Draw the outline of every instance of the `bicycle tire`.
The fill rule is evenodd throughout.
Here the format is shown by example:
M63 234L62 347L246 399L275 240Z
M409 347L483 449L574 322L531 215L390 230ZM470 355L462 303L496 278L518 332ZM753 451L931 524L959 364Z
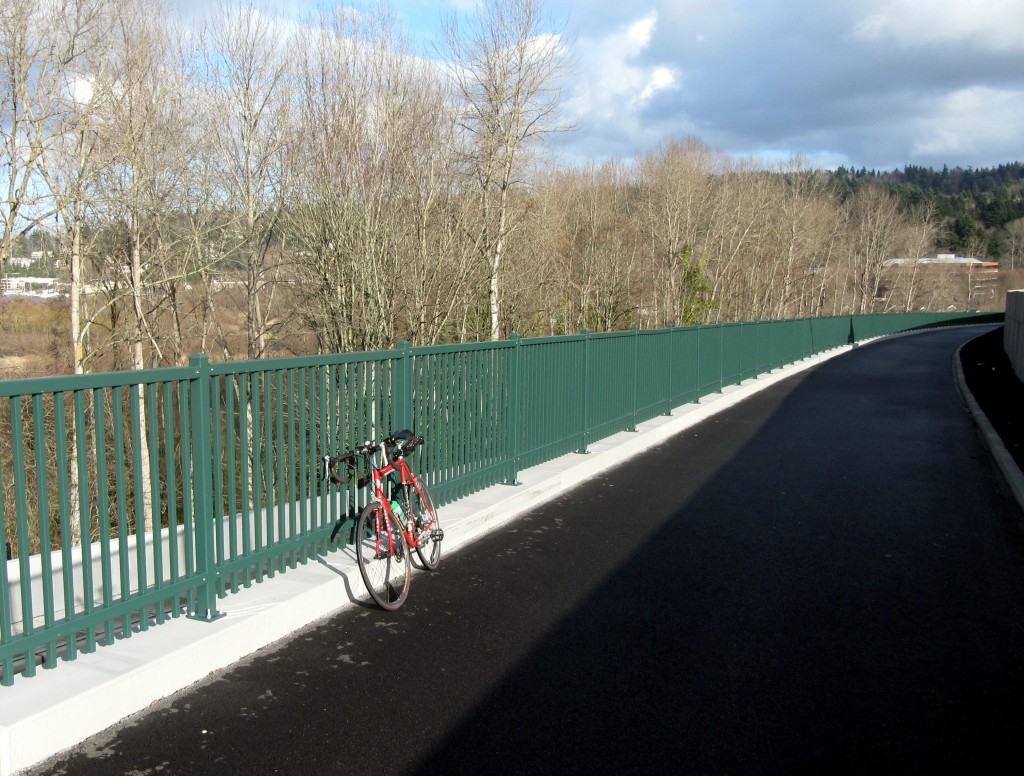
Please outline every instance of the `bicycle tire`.
M358 567L367 590L372 598L381 608L390 611L400 608L407 599L411 581L411 553L400 528L391 521L378 501L365 506L359 517L354 538Z
M416 538L416 553L426 569L435 570L440 562L443 533L438 517L435 502L425 481L414 476L413 482L405 486L405 509L407 517L411 524Z

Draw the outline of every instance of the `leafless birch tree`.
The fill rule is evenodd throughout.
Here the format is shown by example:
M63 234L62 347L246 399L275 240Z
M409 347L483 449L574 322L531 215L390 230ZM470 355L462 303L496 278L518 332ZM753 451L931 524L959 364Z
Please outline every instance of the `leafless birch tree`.
M543 13L540 0L484 0L478 15L461 22L457 16L449 17L445 26L449 76L462 106L459 124L468 137L467 164L475 184L479 207L473 236L475 247L487 271L491 339L501 337L501 276L507 239L519 221L512 192L525 184L526 155L531 145L551 132L567 128L558 124L557 111L561 97L560 80L569 65L563 47Z
M213 145L211 156L218 175L215 186L223 198L222 211L230 219L221 225L225 238L223 261L241 266L240 305L246 310L247 358L256 360L266 353L270 336L283 319L274 315L277 290L283 278L280 242L279 222L286 195L284 152L288 137L288 103L292 88L291 70L288 65L289 41L257 3L221 2L211 22L205 55L204 91L209 99L211 119L216 116L217 129L207 135Z
M102 3L98 0L58 0L43 4L36 0L6 0L0 6L0 168L4 169L5 198L0 215L0 277L13 250L14 240L54 216L56 207L50 192L39 175L39 164L73 130L74 118L69 114L70 92L80 71L80 63L96 40L89 29L99 16Z

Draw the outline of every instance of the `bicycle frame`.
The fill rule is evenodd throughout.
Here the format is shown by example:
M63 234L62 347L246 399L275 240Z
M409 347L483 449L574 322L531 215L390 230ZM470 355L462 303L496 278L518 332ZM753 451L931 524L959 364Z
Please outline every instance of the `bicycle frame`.
M418 546L417 536L409 526L409 514L402 517L396 515L391 505L391 499L384 491L384 481L389 475L397 473L399 478L399 485L413 487L422 501L423 496L403 453L390 460L387 454L387 444L381 443L376 451L368 456L374 499L381 504L386 520L397 525L402 532L411 551ZM433 524L425 525L420 536L433 529ZM392 545L388 551L395 550ZM378 454L380 458L379 464L377 458Z
M393 473L398 473L402 485L413 484L412 473L403 456L396 461L388 460L383 443L379 450L369 458L373 487L374 499L380 503L385 514L385 519L397 525L402 532L410 549L416 548L415 538L412 533L407 527L406 521L396 516L391 506L391 500L384 492L384 479ZM383 460L383 465L378 466L375 458L379 454ZM389 547L389 551L393 551L394 547Z

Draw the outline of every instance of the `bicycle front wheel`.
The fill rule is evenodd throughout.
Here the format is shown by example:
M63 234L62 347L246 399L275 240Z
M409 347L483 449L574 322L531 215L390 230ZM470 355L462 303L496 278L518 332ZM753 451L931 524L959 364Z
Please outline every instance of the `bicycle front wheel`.
M443 534L434 501L426 482L414 475L412 483L405 486L406 501L405 510L416 539L416 551L423 565L430 570L436 569L440 561Z
M400 528L386 512L378 501L366 506L360 515L356 526L355 545L358 566L367 590L374 601L385 610L396 610L404 604L408 595L411 581L410 551Z

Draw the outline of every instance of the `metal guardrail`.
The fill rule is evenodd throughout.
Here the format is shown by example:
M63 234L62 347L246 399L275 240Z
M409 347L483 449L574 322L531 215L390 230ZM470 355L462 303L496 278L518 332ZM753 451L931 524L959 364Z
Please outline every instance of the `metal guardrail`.
M204 355L193 356L188 367L0 382L0 540L11 556L0 568L0 683L36 672L177 617L215 619L225 596L344 544L352 518L367 496L362 490L332 490L319 478L319 459L400 427L413 427L426 438L417 466L442 504L497 483L514 483L521 470L574 451L585 451L591 443L741 381L851 342L921 327L986 320L978 315L924 313L789 320L579 335L417 348L401 342L392 350L340 355L211 364Z

